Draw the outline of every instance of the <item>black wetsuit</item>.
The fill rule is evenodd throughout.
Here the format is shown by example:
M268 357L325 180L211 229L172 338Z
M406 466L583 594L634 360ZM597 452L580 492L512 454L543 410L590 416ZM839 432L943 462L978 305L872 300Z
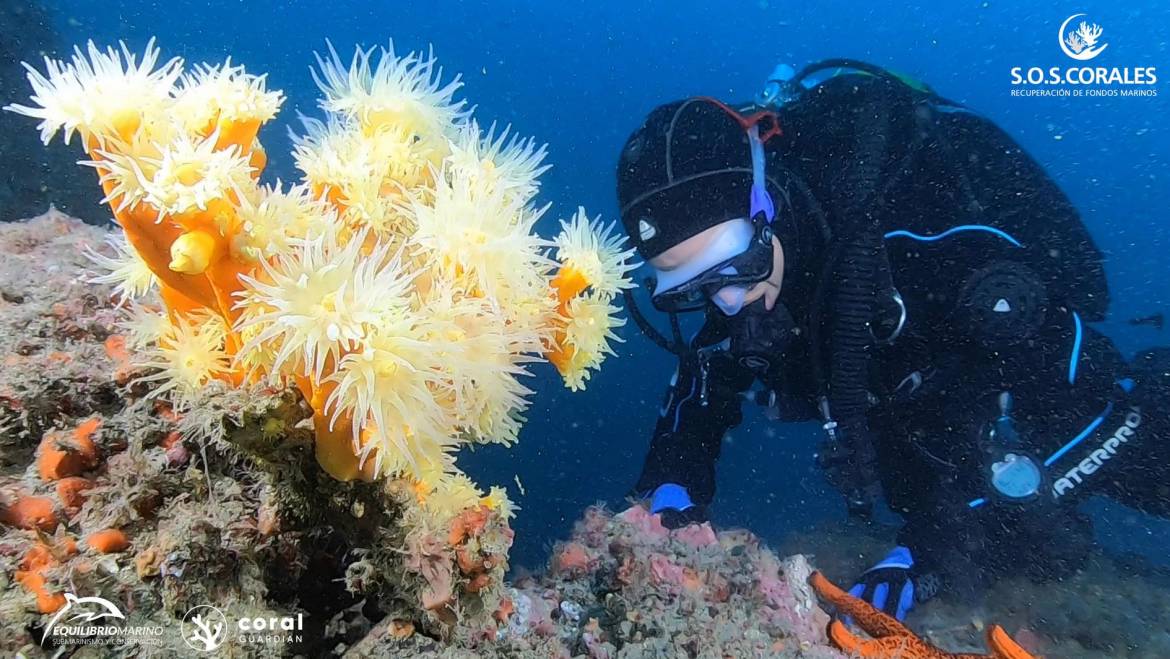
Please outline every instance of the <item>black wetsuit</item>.
M702 351L683 359L668 391L636 492L644 496L666 482L684 486L700 512L713 500L716 465L724 432L741 422L742 393L755 386L774 393L784 420L817 420L817 401L826 391L834 346L828 335L835 311L831 292L838 244L850 240L840 173L849 170L858 131L884 130L878 200L865 210L880 227L888 282L875 287L883 317L873 319L874 333L884 339L896 330L901 313L891 293L899 292L907 315L897 338L866 345L865 377L870 403L864 421L872 435L878 475L889 506L907 520L898 537L924 569L941 573L951 585L1008 571L1049 578L1075 566L1090 546L1091 530L1074 505L1088 493L1102 494L1157 515L1170 513L1170 453L1156 406L1170 389L1170 359L1162 352L1147 353L1129 366L1108 339L1086 324L1103 318L1108 299L1100 255L1066 197L1027 154L991 122L920 89L886 78L853 74L825 81L779 112L783 135L768 143L769 172L790 195L780 218L789 236L799 234L800 253L789 253L781 298L801 329L794 345L763 374L744 367L728 345L730 319L713 308L691 346ZM1040 493L1025 503L1005 501L989 484L990 465L1012 451L1030 456L1045 474ZM1003 391L1012 396L1010 418L1021 439L1007 450L986 432L1001 414Z

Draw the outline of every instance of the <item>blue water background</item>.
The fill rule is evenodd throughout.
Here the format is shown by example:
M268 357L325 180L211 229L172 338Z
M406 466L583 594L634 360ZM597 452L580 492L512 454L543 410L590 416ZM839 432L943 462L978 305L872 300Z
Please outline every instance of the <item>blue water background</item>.
M1081 211L1107 258L1114 299L1110 319L1101 325L1127 353L1168 339L1152 329L1129 327L1126 318L1167 309L1170 290L1164 258L1170 245L1167 214L1170 84L1158 82L1158 98L1011 98L1010 67L1070 65L1055 43L1059 24L1072 12L1086 12L1105 28L1109 49L1092 63L1105 66L1156 66L1167 79L1170 3L1086 1L1060 4L989 1L930 3L820 1L816 2L547 2L277 2L272 0L135 2L50 2L65 43L126 41L137 51L154 35L166 54L215 63L230 55L289 95L282 114L262 135L271 161L269 175L296 179L285 134L297 111L314 114L317 94L308 73L314 54L328 38L347 56L354 43L376 45L393 38L399 50L433 47L449 74L460 72L481 122L500 121L549 143L553 168L544 179L543 198L555 204L540 228L547 237L579 205L616 219L613 171L619 147L649 109L668 100L700 93L737 101L752 96L777 60L797 65L828 57L854 57L907 72L998 122L1046 166ZM617 506L637 475L672 363L630 326L619 333L628 340L583 393L569 394L550 367L537 368L534 383L539 387L520 446L508 451L490 448L460 458L480 483L506 484L520 505L514 563L538 566L551 542L565 535L583 507L601 499ZM747 525L770 540L842 513L840 503L811 464L818 431L814 426L769 427L753 412L725 446L715 518L721 524ZM1112 514L1105 534L1111 545L1124 548L1155 547L1159 537L1144 518ZM24 90L2 90L5 102L22 95Z

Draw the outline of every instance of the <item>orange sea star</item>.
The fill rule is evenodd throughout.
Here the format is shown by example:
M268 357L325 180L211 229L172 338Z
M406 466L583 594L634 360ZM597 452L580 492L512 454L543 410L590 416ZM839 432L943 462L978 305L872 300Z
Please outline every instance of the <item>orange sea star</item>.
M992 625L987 632L987 643L991 650L990 654L967 654L947 652L923 640L898 620L880 611L867 602L847 594L817 571L810 576L810 583L820 597L834 607L838 615L852 618L860 628L874 638L865 640L855 635L838 618L832 621L828 630L829 636L834 645L843 651L865 659L1033 659L1033 655L1022 649L999 625Z

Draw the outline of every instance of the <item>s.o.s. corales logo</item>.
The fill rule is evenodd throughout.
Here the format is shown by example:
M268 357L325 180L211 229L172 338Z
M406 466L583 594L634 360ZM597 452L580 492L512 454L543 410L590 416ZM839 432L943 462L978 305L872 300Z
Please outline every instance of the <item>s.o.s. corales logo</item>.
M1022 97L1153 97L1158 95L1156 66L1135 65L1142 56L1129 40L1111 50L1109 55L1089 65L1089 61L1097 58L1111 45L1103 39L1106 30L1085 12L1069 14L1059 25L1056 38L1061 52L1075 63L1062 60L1065 65L1048 65L1014 66L1010 68L1010 95ZM1038 59L1046 55L1040 53Z
M1064 54L1073 59L1080 61L1087 61L1096 57L1104 51L1109 44L1099 42L1104 29L1097 24L1082 20L1076 29L1069 29L1070 24L1076 19L1087 15L1081 12L1070 16L1062 23L1058 32L1058 41Z

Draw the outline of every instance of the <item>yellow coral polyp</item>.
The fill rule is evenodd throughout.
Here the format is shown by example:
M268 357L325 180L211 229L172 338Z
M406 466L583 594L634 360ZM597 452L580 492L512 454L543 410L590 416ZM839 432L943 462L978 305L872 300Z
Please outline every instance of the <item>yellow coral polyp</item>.
M128 313L119 324L120 329L124 330L127 337L127 346L136 351L144 351L153 345L157 344L161 338L168 333L173 325L167 312L160 309L131 302L128 306Z
M91 283L113 284L120 303L139 299L158 286L158 279L129 243L124 233L116 233L105 241L115 253L114 257L106 256L87 246L85 254L93 263L107 272L89 279Z
M176 94L176 112L185 125L196 133L205 136L219 134L216 148L223 149L233 145L244 151L252 144L261 125L275 116L283 100L281 92L267 92L264 76L248 75L242 66L232 66L229 58L222 66L198 65L193 72L182 77L181 87Z
M253 187L252 170L245 152L234 144L224 148L217 147L218 135L203 138L184 137L163 148L161 157L155 164L153 177L144 183L146 194L144 200L160 210L160 214L180 215L194 211L205 211L214 200L233 200Z
M450 145L451 153L449 160L452 169L459 175L473 180L478 186L495 186L527 203L538 191L539 177L552 166L543 163L547 153L545 144L538 147L533 138L524 139L514 135L509 138L510 127L505 128L497 135L494 123L488 130L487 135L483 135L477 123L473 120L464 125Z
M189 275L201 274L205 272L210 263L215 250L216 238L204 231L194 231L182 234L170 245L171 261L167 267L171 270Z
M469 113L464 111L465 101L454 101L454 95L463 84L457 79L445 85L435 67L436 59L431 54L411 53L398 57L391 42L388 48L357 49L348 67L329 43L329 57L318 56L319 71L314 71L314 79L325 96L321 103L323 109L333 114L342 115L365 127L400 126L409 130L424 140L442 140L465 121Z
M102 52L90 41L85 52L76 47L71 63L45 58L45 75L26 64L29 81L33 89L32 106L13 104L4 109L40 119L41 140L47 144L57 132L63 130L65 143L69 143L73 132L79 133L88 149L112 139L131 142L133 133L142 126L164 117L173 104L172 89L181 72L181 59L174 58L157 67L159 52L151 38L140 61L123 43L119 52L111 47Z
M623 249L625 238L614 233L616 222L605 226L599 218L590 220L584 208L580 208L570 221L561 221L562 231L555 240L558 261L562 264L562 268L580 277L603 298L612 299L624 289L632 287L633 283L626 275L638 265L629 261L635 250L631 248Z
M153 41L139 60L126 49L77 51L71 62L45 61L45 73L30 71L33 105L6 108L39 119L43 139L78 132L123 234L119 257L96 257L129 306L128 328L154 396L166 396L180 407L197 405L209 386L237 386L245 382L297 388L313 411L317 462L336 479L389 478L412 484L428 516L449 520L467 507L486 506L508 517L513 509L502 488L484 494L455 467L455 451L469 443L517 441L532 392L523 382L531 363L551 359L571 387L579 388L608 353L619 324L612 298L629 285L630 253L608 229L579 211L555 242L542 239L533 229L547 207L533 205L547 152L533 140L510 137L510 129L482 131L456 96L459 81L444 81L432 55L359 48L347 66L331 48L314 77L323 93L324 120L305 119L304 135L294 138L294 159L304 178L299 185L262 186L257 182L268 157L258 140L260 127L275 115L284 97L238 65L201 66L184 76L180 60L159 63ZM155 286L166 309L142 308L132 299Z
M191 406L204 386L213 380L230 380L229 358L225 349L226 330L221 319L216 316L204 313L193 315L189 318L177 316L171 326L157 339L157 345L146 353L147 359L136 360L137 366L155 371L154 373L140 378L139 382L160 383L149 395L154 398L169 393L177 408L184 409Z
M303 239L290 251L262 264L262 273L242 276L247 289L240 293L236 307L244 313L238 326L244 330L255 330L244 351L266 345L276 352L270 367L272 376L303 374L320 383L328 366L336 369L343 356L361 347L379 325L394 317L407 317L411 315L407 293L411 278L403 269L398 254L391 251L391 245L380 245L370 253L363 252L364 235L359 235L343 246L340 242L339 232L335 228L311 240Z

